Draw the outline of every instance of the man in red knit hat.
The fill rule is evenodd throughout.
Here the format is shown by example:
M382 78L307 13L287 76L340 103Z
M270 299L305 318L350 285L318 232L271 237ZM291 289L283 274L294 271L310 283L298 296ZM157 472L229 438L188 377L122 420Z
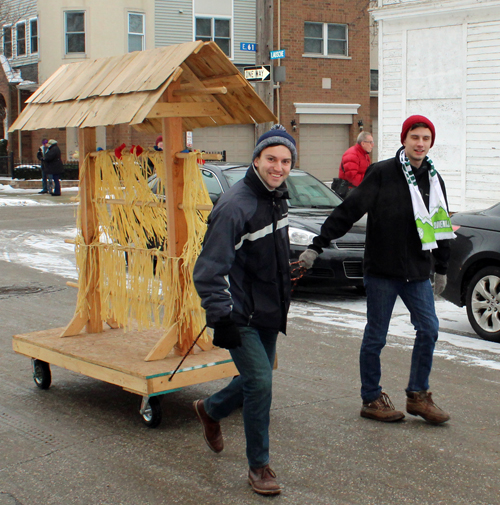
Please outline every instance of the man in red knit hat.
M311 268L316 258L332 241L344 235L364 214L368 214L364 268L364 281L367 297L367 322L360 351L360 365L362 406L360 415L366 418L388 422L398 421L404 418L404 413L395 409L391 401L380 385L381 373L380 355L385 344L393 309L398 295L408 308L416 333L406 394L406 409L409 414L420 416L433 425L448 421L450 416L435 404L429 391L429 376L431 372L434 348L438 337L439 322L435 311L434 294L440 294L445 288L449 254L449 239L455 238L449 217L444 183L427 154L435 140L435 127L425 116L414 115L405 120L402 126L401 137L402 146L393 158L373 164L360 184L341 205L336 208L323 224L320 233L299 258L306 268ZM434 261L434 288L430 283L431 255Z

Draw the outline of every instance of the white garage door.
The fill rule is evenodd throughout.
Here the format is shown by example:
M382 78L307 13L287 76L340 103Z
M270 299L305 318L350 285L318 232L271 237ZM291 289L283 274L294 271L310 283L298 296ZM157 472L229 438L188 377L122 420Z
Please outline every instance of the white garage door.
M250 164L253 151L255 144L254 135L255 127L252 125L230 125L218 127L201 128L193 130L193 148L210 152L217 152L226 151L226 160L231 161L242 162Z
M342 155L349 146L349 126L344 124L340 125L334 124L304 124L300 126L300 168L311 173L319 179L325 182L330 182L334 177L338 177L338 170L341 160Z

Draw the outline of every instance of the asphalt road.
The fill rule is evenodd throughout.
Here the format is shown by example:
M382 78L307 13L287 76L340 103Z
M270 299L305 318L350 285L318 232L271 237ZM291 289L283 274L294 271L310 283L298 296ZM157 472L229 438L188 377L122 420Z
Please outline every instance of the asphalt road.
M66 278L0 259L0 443L0 505L178 504L189 505L276 503L303 505L482 504L494 505L500 503L500 368L482 366L470 360L452 359L453 343L440 342L431 379L437 403L451 413L452 419L446 425L435 427L409 415L403 423L385 424L360 418L359 382L357 361L361 332L356 326L326 324L307 316L307 310L294 312L287 336L281 336L278 343L279 365L275 378L271 426L272 465L285 489L276 499L256 496L247 484L242 417L237 411L222 423L227 448L217 456L207 448L190 404L196 399L211 394L226 382L220 381L192 386L162 397L163 423L156 429L145 428L138 412L140 398L117 387L52 366L53 384L47 392L37 388L32 379L29 359L12 352L12 334L65 326L73 315L77 290L66 286ZM31 233L42 228L49 233L74 224L74 206L28 208L0 207L0 232ZM383 384L397 408L404 408L404 391L409 369L411 343L406 337L393 335L383 354ZM500 355L483 350L481 360L500 361ZM301 295L301 306L308 303L307 295ZM0 235L0 245L10 236ZM349 320L349 310L344 311L345 320Z

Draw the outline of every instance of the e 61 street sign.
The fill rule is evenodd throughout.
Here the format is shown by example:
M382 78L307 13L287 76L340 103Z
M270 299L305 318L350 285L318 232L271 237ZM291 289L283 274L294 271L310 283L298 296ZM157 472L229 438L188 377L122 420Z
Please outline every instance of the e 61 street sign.
M270 51L270 59L280 59L285 58L285 49L281 50Z
M241 42L240 45L240 50L245 51L257 52L257 44L255 43L251 43Z
M271 69L270 65L264 65L257 67L244 67L244 77L249 81L270 81Z

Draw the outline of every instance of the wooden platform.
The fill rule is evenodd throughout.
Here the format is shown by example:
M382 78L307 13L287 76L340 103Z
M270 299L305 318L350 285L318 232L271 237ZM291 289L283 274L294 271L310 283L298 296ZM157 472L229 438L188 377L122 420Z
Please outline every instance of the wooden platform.
M195 348L198 352L188 356L170 382L169 378L183 357L172 353L163 360L148 362L143 361L161 334L158 329L139 331L125 331L120 328L92 334L84 333L76 336L60 338L63 328L52 329L13 336L13 348L15 352L33 358L119 386L130 392L145 396L154 396L174 391L187 386L233 376L239 374L227 350L218 348L208 351L202 351Z

